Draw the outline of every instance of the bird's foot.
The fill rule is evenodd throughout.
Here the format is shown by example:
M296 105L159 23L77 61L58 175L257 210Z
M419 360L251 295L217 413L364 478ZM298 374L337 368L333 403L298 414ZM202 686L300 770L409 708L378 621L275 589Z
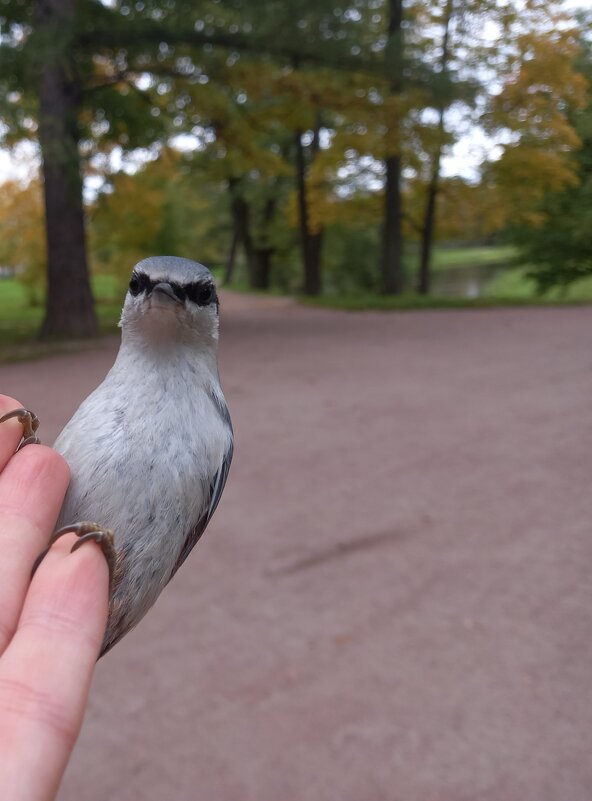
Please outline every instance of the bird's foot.
M108 564L109 570L109 586L111 590L116 563L116 552L113 532L93 522L85 521L67 525L54 532L47 546L36 559L32 569L31 576L33 576L40 564L56 541L65 534L74 533L79 538L71 548L71 553L81 547L85 542L94 541L100 546Z
M39 419L35 414L23 408L17 408L3 415L0 419L0 424L8 420L16 417L23 427L23 435L17 451L30 444L40 444L40 439L36 436L36 432L39 426Z

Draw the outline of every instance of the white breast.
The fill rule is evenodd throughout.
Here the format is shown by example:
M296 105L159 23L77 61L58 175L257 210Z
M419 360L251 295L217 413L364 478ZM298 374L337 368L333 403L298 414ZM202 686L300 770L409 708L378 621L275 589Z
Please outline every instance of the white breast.
M120 352L117 362L102 384L83 403L57 439L55 447L67 460L71 469L71 483L60 516L59 525L90 519L114 531L117 550L123 552L125 575L120 591L133 601L131 626L136 623L152 604L170 577L188 532L200 518L209 500L209 486L228 449L230 433L212 398L212 392L222 397L216 374L192 354L190 360L181 352L177 359L160 364L136 354L131 358Z

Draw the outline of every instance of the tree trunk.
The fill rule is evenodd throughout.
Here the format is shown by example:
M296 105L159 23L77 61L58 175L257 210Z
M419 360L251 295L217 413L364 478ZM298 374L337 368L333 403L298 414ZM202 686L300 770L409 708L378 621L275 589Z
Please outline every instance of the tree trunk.
M311 271L313 275L317 277L316 284L317 290L313 294L320 294L322 288L321 273L321 267L322 247L324 239L324 232L322 228L320 231L309 234L309 258L311 262Z
M300 232L303 258L303 291L305 295L314 296L319 295L321 291L321 254L322 232L314 233L310 232L308 204L306 189L306 162L304 148L302 142L302 132L298 131L295 136L296 152L296 167ZM314 138L318 141L318 127Z
M256 269L253 278L253 288L260 290L268 290L270 285L271 269L271 258L273 254L273 248L260 248L255 250Z
M441 150L439 145L438 150L434 158L431 177L428 187L424 220L422 228L420 259L417 290L419 294L426 295L430 293L431 273L431 257L436 214L436 203L439 185ZM443 133L443 114L441 110L439 128Z
M250 228L250 211L249 206L238 189L239 179L232 177L229 181L229 188L231 195L231 211L235 233L238 241L242 243L244 249L247 267L248 280L250 288L256 288L256 278L258 270L258 262L253 243Z
M222 282L223 287L229 285L233 277L236 260L236 253L239 242L239 237L236 228L234 226L233 231L232 238L224 275Z
M386 294L398 294L403 290L404 282L402 253L403 249L402 219L401 167L399 122L397 121L395 130L390 132L395 138L395 152L388 155L385 160L385 188L382 261L382 291ZM389 16L387 54L386 53L387 65L391 76L390 87L391 93L396 95L402 93L403 79L403 7L402 0L389 0Z
M74 69L67 35L72 29L75 11L75 0L38 0L37 11L39 40L45 43L45 51L39 79L39 138L43 162L48 280L45 316L40 334L49 337L89 337L98 334L98 329L90 283L86 251L85 227L79 150L78 113L81 93L74 77Z
M270 286L272 257L275 249L269 243L269 238L268 234L274 217L277 205L277 197L272 195L266 200L263 212L262 225L262 234L258 238L260 242L255 249L255 255L257 263L256 272L254 278L254 288L262 290L268 290Z
M386 173L385 184L384 226L383 237L382 291L386 294L400 294L403 289L403 270L402 255L403 245L402 232L401 161L400 156L389 156L385 162Z
M440 106L438 124L438 138L432 164L432 169L428 188L424 221L422 229L420 259L417 290L419 294L426 295L430 293L431 273L431 258L436 218L436 207L439 188L442 146L445 129L444 122L445 110L444 106ZM441 62L441 73L445 74L448 66L450 21L454 10L454 0L447 0Z

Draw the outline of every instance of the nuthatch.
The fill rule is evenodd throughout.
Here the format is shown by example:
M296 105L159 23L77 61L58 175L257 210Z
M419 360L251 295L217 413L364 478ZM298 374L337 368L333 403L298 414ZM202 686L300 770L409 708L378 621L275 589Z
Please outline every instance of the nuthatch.
M109 617L101 653L105 653L142 618L194 547L215 511L225 485L233 453L233 431L225 399L220 386L217 363L219 304L213 277L206 267L190 260L173 257L152 257L139 262L133 271L121 316L122 341L115 363L102 383L82 404L57 438L54 448L66 458L72 477L55 533L35 564L35 568L57 538L70 531L80 536L73 548L92 538L100 544L108 560L111 576ZM17 415L23 424L23 445L36 442L37 417L22 409L7 413L0 421Z

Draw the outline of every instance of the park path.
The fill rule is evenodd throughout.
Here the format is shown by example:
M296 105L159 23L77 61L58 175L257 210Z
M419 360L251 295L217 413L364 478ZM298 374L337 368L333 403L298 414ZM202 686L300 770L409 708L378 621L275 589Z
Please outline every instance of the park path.
M592 541L591 444L592 312L589 307L351 314L299 307L287 301L224 296L220 368L236 431L235 459L227 489L209 531L147 618L98 667L83 732L59 797L60 801L591 801L592 795ZM92 351L0 368L0 387L39 412L47 442L111 365L117 345L114 339Z

